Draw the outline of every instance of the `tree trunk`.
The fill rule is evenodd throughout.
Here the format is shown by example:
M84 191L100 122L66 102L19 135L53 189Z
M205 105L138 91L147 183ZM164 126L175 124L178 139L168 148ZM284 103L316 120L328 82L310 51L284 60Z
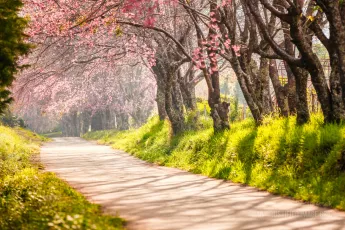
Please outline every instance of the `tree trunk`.
M247 103L255 121L258 125L262 123L263 116L262 115L260 107L257 102L255 95L252 88L248 83L248 79L246 80L247 77L245 72L243 71L239 61L237 57L233 57L230 63L236 75L241 89L245 99Z
M340 8L340 3L336 1L324 1L325 3L324 7L326 8L325 12L330 26L330 37L328 47L326 47L329 53L331 70L330 79L330 91L332 102L333 115L336 122L339 122L345 118L345 57L345 28L343 23L345 22L342 18Z
M296 81L296 102L297 120L297 124L301 125L307 123L310 119L310 115L308 106L307 89L308 77L309 75L307 71L303 69L296 67L292 67L291 65L291 69L295 77Z
M184 76L183 77L181 71L178 71L178 81L183 98L184 105L187 111L196 111L197 109L196 97L195 92L195 87L194 82L189 82L193 80L193 75L194 77L193 71L187 71L191 73L188 73Z
M180 94L180 92L173 92L173 90L177 90L178 89L177 84L176 72L173 68L169 70L166 78L165 97L165 108L170 121L172 126L173 134L175 135L184 131L185 129L184 115L183 110L184 109L179 106L183 105L182 96L177 94Z
M287 75L288 81L288 98L289 114L291 115L295 115L297 111L296 106L297 106L296 102L297 98L296 91L296 80L294 75L291 69L289 64L285 61L284 60L284 64ZM284 45L287 52L289 54L292 56L295 56L294 44L292 43L291 38L288 33L284 33ZM288 31L290 30L289 26L286 22L282 22L282 26L283 30Z
M185 106L188 111L196 111L197 106L196 102L195 87L194 85L179 81L181 92L183 97L183 101Z
M276 60L270 60L270 65L269 69L271 81L275 92L277 102L279 109L280 114L285 117L287 117L289 115L288 96L288 92L287 87L282 86L282 85L279 79L279 75L276 63Z
M343 92L341 82L341 75L339 67L339 60L337 54L334 52L330 57L331 72L330 77L330 88L332 101L333 111L333 115L337 123L338 122L339 122L345 118L345 111L343 97Z
M269 69L269 60L266 58L261 58L260 61L260 67L258 76L260 81L260 98L262 106L262 114L265 115L269 114L273 112L273 108L271 95L270 90L270 85L269 78L270 80Z
M288 82L287 88L288 86L288 99L289 113L290 115L294 115L297 113L296 108L296 97L297 99L296 92L296 80L294 75L289 65L285 62L284 63L287 74Z
M165 107L165 86L164 81L162 75L156 77L157 87L156 103L157 102L158 113L160 120L165 120L167 116L166 110Z
M345 6L344 2L340 3L339 1L331 0L326 0L322 2L324 7L325 7L324 11L326 15L329 22L330 32L329 48L331 48L330 57L334 61L335 56L337 56L337 62L338 67L336 71L340 72L339 73L339 77L334 77L337 75L335 74L332 76L334 80L339 81L340 86L342 91L340 91L337 81L333 86L334 90L333 94L337 97L342 94L343 102L344 105L345 101L345 23ZM337 116L341 119L344 119L344 114ZM338 98L336 98L335 101L336 104L339 104ZM342 110L339 105L338 106L339 110ZM332 60L331 61L332 66Z
M210 68L213 69L212 74L210 74L213 90L209 90L209 97L208 102L211 109L211 116L213 120L213 124L214 130L215 132L222 131L226 129L230 129L229 116L229 112L230 104L226 102L221 102L220 88L219 77L219 73L217 63L218 62L210 61ZM212 57L209 52L210 57L209 57L212 61Z
M292 16L292 20L290 30L290 34L292 38L294 43L299 50L305 67L308 71L310 73L312 82L318 96L319 101L325 118L325 122L334 122L335 120L332 107L332 100L329 88L328 87L322 65L316 54L312 50L312 36L306 36L306 33L303 32L304 28L304 23L300 16L300 12L295 11L291 9L290 13ZM298 79L295 73L296 81L296 88L299 92L298 86L301 89L298 85L300 81L304 81L304 79Z
M204 75L207 82L208 88L208 102L211 109L211 116L213 120L213 125L215 133L223 130L230 129L229 118L229 110L230 104L226 102L221 102L220 88L219 75L219 71L218 62L216 58L217 53L212 49L207 49L207 54L209 62L209 69L204 69ZM217 34L215 30L211 28L217 25L217 22L211 20L211 24L208 34L208 38L211 42L211 46L215 46L216 42L214 38ZM214 13L219 20L218 7L216 1L210 1L210 12ZM201 42L200 35L198 41Z

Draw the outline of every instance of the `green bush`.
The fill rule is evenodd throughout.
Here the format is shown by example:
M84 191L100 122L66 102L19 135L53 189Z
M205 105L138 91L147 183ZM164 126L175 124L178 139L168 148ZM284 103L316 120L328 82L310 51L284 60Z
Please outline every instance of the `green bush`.
M142 159L162 165L179 168L212 177L230 180L254 186L278 194L290 196L298 199L345 210L345 124L323 124L323 116L314 114L310 122L303 126L297 126L295 117L284 118L266 117L261 126L256 127L253 120L247 119L241 122L236 122L232 124L231 130L221 133L213 134L212 123L205 125L203 129L194 131L188 131L172 138L169 123L160 121L156 118L152 118L147 124L137 130L118 132L103 131L85 134L86 139L96 139L105 144L110 144L115 148L124 150Z
M68 186L68 184L57 178L55 174L42 172L38 169L42 167L36 159L39 152L39 145L44 138L20 128L12 129L6 127L0 126L0 229L30 229L34 230L47 229L122 229L123 222L120 218L103 215L99 206L88 202L83 196Z

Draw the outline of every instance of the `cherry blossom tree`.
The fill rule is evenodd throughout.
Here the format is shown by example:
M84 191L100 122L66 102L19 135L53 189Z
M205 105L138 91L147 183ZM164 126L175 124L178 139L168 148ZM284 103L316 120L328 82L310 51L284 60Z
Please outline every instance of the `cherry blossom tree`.
M50 41L46 44L41 44L29 58L21 62L31 64L31 68L27 69L18 75L14 90L18 108L25 112L34 105L39 106L43 114L53 115L59 119L82 114L88 122L84 122L83 128L76 128L73 130L87 130L92 117L97 115L101 111L112 111L112 126L106 125L102 128L111 128L116 127L115 116L118 116L117 121L122 120L118 117L132 117L136 126L142 124L149 115L152 109L154 96L153 91L155 87L152 75L143 65L143 61L140 57L145 56L149 63L153 55L148 48L142 45L137 46L135 35L129 35L125 40L117 39L117 45L113 45L112 41L103 42L99 41L93 46L76 44L72 39L68 42L60 40ZM132 73L139 69L140 73ZM78 131L72 135L80 135ZM137 99L132 93L137 93ZM89 118L85 117L87 113ZM144 118L140 115L144 114Z

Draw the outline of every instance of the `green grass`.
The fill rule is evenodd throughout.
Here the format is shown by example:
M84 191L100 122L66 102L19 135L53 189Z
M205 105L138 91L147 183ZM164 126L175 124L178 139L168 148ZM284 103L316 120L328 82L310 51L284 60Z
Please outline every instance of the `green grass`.
M103 131L85 134L85 138L97 140L101 143L111 145L115 148L124 150L144 160L166 166L179 168L211 177L224 179L253 186L274 193L317 204L335 208L345 210L345 125L330 124L324 125L322 115L313 115L310 123L303 126L296 126L296 117L278 118L267 117L262 126L256 127L253 121L249 119L232 124L231 130L220 133L214 134L211 121L206 119L202 119L202 129L195 131L188 131L172 138L168 122L161 122L157 118L153 118L145 125L137 130L120 132L112 131Z
M48 133L40 134L45 137L50 138L62 137L62 132L54 132L50 133Z
M37 159L38 157L40 144L47 139L22 129L17 128L11 129L0 125L0 229L15 229L34 230L49 229L53 230L66 229L123 229L123 220L117 217L103 215L99 206L88 202L82 195L74 190L65 182L61 180L54 174L41 171L42 166Z

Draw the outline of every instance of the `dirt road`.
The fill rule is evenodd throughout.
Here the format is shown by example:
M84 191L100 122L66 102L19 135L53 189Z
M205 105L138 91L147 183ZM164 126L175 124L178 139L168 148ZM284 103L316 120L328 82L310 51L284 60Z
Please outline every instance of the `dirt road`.
M114 150L107 146L102 146L77 138L55 138L54 142L48 143L42 148L41 159L47 170L55 172L94 202L102 205L106 212L119 215L129 221L128 229L145 230L177 230L181 229L188 230L259 229L318 229L322 230L345 229L345 212L325 209L262 192L250 187L244 187L239 185L185 172L177 169L155 166L137 159L121 151Z

